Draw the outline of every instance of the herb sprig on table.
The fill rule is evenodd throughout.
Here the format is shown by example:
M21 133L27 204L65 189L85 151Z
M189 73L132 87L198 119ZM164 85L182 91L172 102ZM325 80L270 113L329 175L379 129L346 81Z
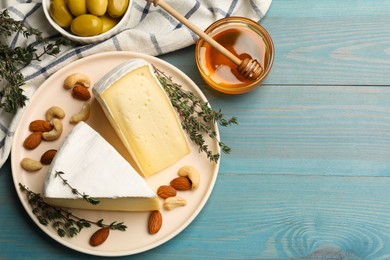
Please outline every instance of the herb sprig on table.
M0 89L0 108L4 109L5 112L15 113L18 108L24 106L27 99L23 92L22 86L25 84L25 79L21 71L22 68L34 61L40 61L43 55L57 55L60 51L60 46L65 45L70 45L70 41L64 37L60 37L54 42L49 42L48 39L44 38L39 30L28 26L22 21L17 21L10 17L6 9L0 12L0 84L4 86ZM15 34L18 34L26 38L35 37L35 41L26 46L9 46L3 41ZM44 47L39 53L36 47L40 45Z
M91 227L91 225L95 225L99 227L107 227L112 230L126 231L127 226L122 222L117 223L116 221L109 224L104 224L102 219L96 221L92 221L81 218L74 215L70 212L62 208L58 208L45 203L41 195L32 191L28 188L20 183L19 184L20 189L26 194L28 201L32 208L32 212L37 218L40 224L47 226L51 223L53 227L57 232L60 237L68 236L69 237L73 237L80 233L82 229Z
M181 124L183 128L187 133L192 141L199 147L199 152L205 152L210 160L216 162L220 159L220 153L215 153L211 150L209 148L205 141L204 134L210 138L218 141L218 144L224 153L230 153L231 148L218 139L217 133L214 129L214 124L216 123L224 127L231 125L238 124L237 117L232 117L227 120L219 109L219 111L215 111L210 107L208 102L203 101L200 97L196 96L193 92L184 90L181 85L174 82L170 76L168 76L163 72L154 67L155 73L158 79L168 96L173 106L179 114L181 120Z

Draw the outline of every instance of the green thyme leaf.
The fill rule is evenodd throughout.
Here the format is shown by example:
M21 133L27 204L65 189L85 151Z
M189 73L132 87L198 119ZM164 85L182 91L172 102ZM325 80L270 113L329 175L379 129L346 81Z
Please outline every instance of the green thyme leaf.
M70 45L70 41L62 36L57 39L54 43L48 41L48 39L44 38L39 30L28 26L24 21L17 21L10 17L7 11L8 10L0 11L0 40L0 82L3 86L0 91L0 108L9 113L15 113L18 108L25 106L27 99L21 87L25 84L25 79L21 71L22 68L28 65L33 61L40 61L44 55L55 55L59 53L61 46ZM5 43L6 39L16 34L19 34L26 38L34 37L35 41L24 47L20 46L12 47ZM36 46L43 46L43 49L39 54Z
M71 190L73 194L81 196L81 197L89 203L93 205L96 205L100 203L100 200L96 198L90 196L84 193L80 193L77 189L71 186L67 180L62 177L62 175L65 173L61 171L56 171L55 176L55 177L59 177L63 181L64 185L67 185Z
M181 85L174 82L171 77L154 67L155 74L170 99L172 105L178 113L181 120L182 128L186 131L189 136L190 140L194 142L198 147L200 152L204 152L211 161L217 162L220 157L220 153L213 153L205 143L204 135L217 141L223 153L230 153L231 148L219 140L216 131L214 131L214 124L216 123L221 126L225 127L238 124L237 118L234 117L227 119L223 115L221 110L215 111L211 108L208 102L203 101L200 97L196 96L193 92L184 90Z
M73 237L80 233L84 228L88 228L92 225L95 225L99 227L108 227L113 230L126 231L127 226L123 222L117 223L116 221L109 224L104 224L102 219L96 222L88 220L75 216L71 212L61 208L55 207L45 203L41 195L32 191L25 186L19 183L19 187L26 195L27 199L29 203L33 209L33 213L38 220L40 224L47 226L50 223L60 237Z

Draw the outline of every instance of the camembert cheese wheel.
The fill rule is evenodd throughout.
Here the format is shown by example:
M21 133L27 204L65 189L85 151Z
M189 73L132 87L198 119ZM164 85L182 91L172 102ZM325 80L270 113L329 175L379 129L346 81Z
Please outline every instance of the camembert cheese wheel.
M52 205L61 207L87 209L121 211L145 211L158 210L160 206L156 195L141 176L132 167L110 144L93 129L83 121L76 125L65 139L52 161L45 180L42 195L45 202ZM72 193L72 187L80 193L96 198L101 202L94 206L85 200L79 195ZM58 172L63 172L62 179L55 174ZM68 182L70 186L64 184L64 179Z

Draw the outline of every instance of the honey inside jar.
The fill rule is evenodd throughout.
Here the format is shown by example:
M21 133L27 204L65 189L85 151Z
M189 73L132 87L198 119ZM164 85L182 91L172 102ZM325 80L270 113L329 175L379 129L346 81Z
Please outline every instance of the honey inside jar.
M241 27L236 26L233 28L227 28L213 35L212 38L222 45L236 56L242 60L246 58L254 59L258 61L260 65L264 68L267 62L266 57L267 57L266 53L267 49L263 39L258 36L254 31L247 27L239 26ZM238 87L246 85L252 81L251 79L245 79L237 70L237 65L231 61L222 54L207 43L205 43L201 51L203 54L204 68L208 73L210 78L216 83L228 85L231 87Z
M225 20L209 27L205 32L241 60L248 58L257 61L264 70L259 79L246 79L237 70L238 66L209 44L202 40L198 40L196 53L197 57L197 64L203 78L210 86L222 92L232 94L237 94L247 92L253 89L268 73L273 61L273 44L268 34L260 25L253 21L244 18L230 17L221 20Z

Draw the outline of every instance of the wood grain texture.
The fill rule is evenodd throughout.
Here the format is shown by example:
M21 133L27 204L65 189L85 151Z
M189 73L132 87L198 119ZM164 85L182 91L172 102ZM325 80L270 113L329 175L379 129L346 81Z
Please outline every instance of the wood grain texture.
M387 253L389 249L388 239L390 230L386 220L389 216L388 180L388 178L315 176L304 177L296 176L246 175L244 181L241 176L228 174L221 177L214 193L205 211L213 211L213 215L203 214L194 225L197 230L202 227L203 235L196 248L213 248L212 257L220 259L260 259L298 257L307 256L315 252L325 254L337 252L341 254L360 257L364 259L375 259ZM229 190L229 199L223 199ZM224 247L217 246L223 241ZM213 232L206 231L211 228Z
M266 83L275 84L336 85L388 85L390 81L390 76L387 72L390 64L390 27L388 26L390 11L390 2L385 0L375 1L354 0L340 1L335 0L327 1L299 1L277 0L272 3L270 11L261 23L269 32L275 42L275 65Z
M208 203L192 224L176 237L163 245L144 253L119 259L353 259L390 259L390 72L390 1L344 0L315 1L311 0L273 0L270 10L261 23L270 33L274 41L276 53L274 67L263 85L251 93L235 96L218 93L205 85L196 68L193 46L160 57L180 69L198 84L215 109L221 108L227 116L238 116L239 125L220 129L222 140L233 148L231 155L223 155L217 183ZM0 169L0 220L2 227L0 234L0 259L90 259L91 257L71 250L50 239L28 217L18 200L13 187L9 162Z
M297 176L291 175L253 175L247 174L244 179L242 175L223 173L219 178L214 191L202 214L185 230L174 239L161 246L146 253L131 257L131 259L193 259L263 259L292 257L297 258L310 255L334 257L339 255L364 259L385 259L389 251L390 227L387 222L390 216L389 202L389 179L384 177ZM6 205L0 209L2 218L9 224L2 228L7 235L1 237L0 258L13 255L19 259L45 259L41 256L55 256L61 259L85 259L89 257L73 251L51 240L44 234L28 219L24 217L23 209L17 205L16 197L8 196L9 203L16 203L13 207ZM2 188L12 186L11 179L2 175ZM4 208L13 209L6 212Z
M225 98L220 102L213 102L224 108L227 113L236 115L239 120L239 126L221 129L221 134L224 141L233 147L231 155L224 157L225 161L222 165L222 170L237 174L280 174L313 175L389 176L390 170L390 109L389 105L390 95L390 88L351 86L347 87L289 86L263 86L252 95Z
M339 0L318 1L301 0L297 1L281 0L274 0L267 15L259 22L270 34L274 42L275 48L275 58L274 65L269 75L263 84L268 85L331 85L375 85L388 86L390 81L390 75L388 71L390 64L390 29L388 25L390 18L390 2L385 0L374 1L356 0L337 1ZM192 45L184 50L160 56L170 62L176 65L196 82L202 85L204 84L196 68L194 57L194 49Z

